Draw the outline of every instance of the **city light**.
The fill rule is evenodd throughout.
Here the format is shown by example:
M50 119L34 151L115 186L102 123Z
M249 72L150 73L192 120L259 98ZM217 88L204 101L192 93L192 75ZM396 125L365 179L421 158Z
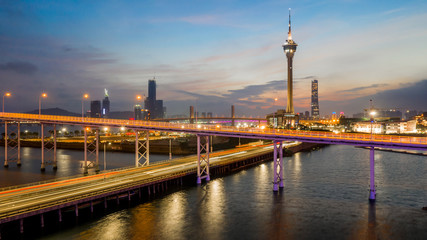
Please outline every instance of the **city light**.
M89 94L85 93L84 95L83 93L82 102L82 121L84 121L84 101L85 99L89 99Z
M3 99L2 106L3 104L2 108L2 112L4 112L4 107L5 97L10 97L11 95L11 93L10 92L6 92L3 96Z
M39 97L39 116L41 113L41 102L42 98L46 98L47 96L47 94L43 92L42 93Z

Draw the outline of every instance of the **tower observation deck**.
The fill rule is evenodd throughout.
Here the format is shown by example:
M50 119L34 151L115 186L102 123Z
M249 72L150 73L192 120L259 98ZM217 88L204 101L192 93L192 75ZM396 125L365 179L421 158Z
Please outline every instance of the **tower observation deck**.
M287 58L287 74L288 72L287 79L287 105L286 112L289 113L294 113L293 99L293 72L292 68L293 62L293 57L298 45L292 40L291 29L291 19L290 8L289 11L289 26L288 37L284 44L282 45Z

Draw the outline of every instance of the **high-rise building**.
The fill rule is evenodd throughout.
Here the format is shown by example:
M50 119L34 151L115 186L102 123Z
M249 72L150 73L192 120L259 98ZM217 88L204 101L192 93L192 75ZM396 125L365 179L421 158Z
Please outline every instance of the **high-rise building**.
M318 80L312 80L311 98L311 114L313 119L319 119L320 117L319 110L318 93Z
M287 58L287 105L286 112L294 114L293 97L293 69L292 71L294 52L295 54L298 45L292 40L291 29L291 19L290 8L289 11L289 26L288 37L286 41L282 46Z
M108 90L106 89L104 89L105 95L104 99L102 101L102 115L104 118L108 118L108 117L110 110L110 103L109 99Z
M91 114L90 114L92 118L98 118L102 117L101 108L101 101L97 100L93 100L95 101L91 101Z
M138 104L134 106L134 119L137 120L143 120L142 108L141 105Z
M153 119L163 118L164 115L163 100L157 100L156 97L156 83L155 79L150 79L148 82L148 96L145 101L144 103L145 107L149 112L152 120Z

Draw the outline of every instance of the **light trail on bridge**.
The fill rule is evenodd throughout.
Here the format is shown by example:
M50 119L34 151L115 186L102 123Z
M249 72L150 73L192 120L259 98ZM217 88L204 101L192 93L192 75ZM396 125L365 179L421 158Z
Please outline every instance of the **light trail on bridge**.
M43 183L39 185L29 186L15 186L14 189L6 188L0 189L0 220L30 211L34 211L63 203L68 201L82 199L91 196L111 191L118 188L123 188L129 185L141 184L141 182L165 178L174 174L187 173L194 173L197 167L196 156L190 156L159 163L144 167L126 169L118 171L117 170L106 172L91 176L82 177L66 180L54 181L50 183ZM230 161L235 161L234 154L244 149L244 157L272 151L264 148L268 145L261 145L257 146L250 146L217 152L211 155L216 156L211 162L211 166L218 164L223 164Z
M313 131L292 130L242 127L236 127L216 125L187 124L146 121L96 118L86 118L62 116L44 115L13 113L0 113L0 119L7 121L37 121L41 123L53 124L80 125L84 127L94 127L98 128L106 126L111 127L125 127L129 129L140 130L175 132L183 132L187 133L213 135L231 137L238 137L260 139L309 142L329 144L340 144L372 147L379 147L416 150L427 150L427 137L418 137L404 136L350 133L340 133Z

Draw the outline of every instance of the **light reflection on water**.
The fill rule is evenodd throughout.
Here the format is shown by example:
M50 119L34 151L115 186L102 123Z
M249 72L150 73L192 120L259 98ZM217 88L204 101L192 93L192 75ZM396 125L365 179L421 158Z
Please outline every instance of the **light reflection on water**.
M273 162L267 163L213 180L209 183L198 187L193 186L137 206L132 208L112 213L88 223L82 224L67 231L51 234L48 238L101 239L291 239L427 239L427 213L420 208L427 205L426 157L420 156L376 151L376 168L377 202L371 205L368 200L369 178L369 150L347 146L329 146L318 151L298 154L285 160L285 189L274 195L272 189Z

